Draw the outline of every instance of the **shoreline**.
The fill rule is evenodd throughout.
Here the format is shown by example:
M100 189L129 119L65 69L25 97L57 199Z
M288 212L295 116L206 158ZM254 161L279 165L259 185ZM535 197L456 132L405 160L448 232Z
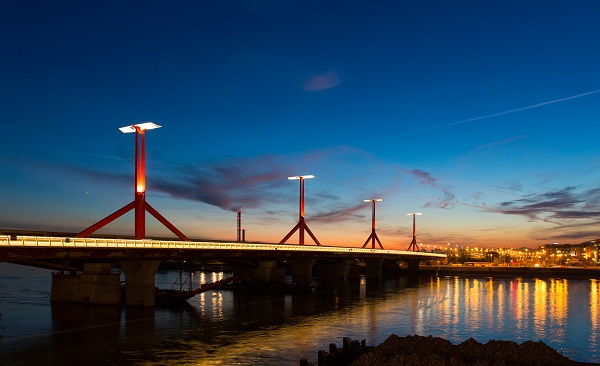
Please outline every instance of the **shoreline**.
M300 359L299 366L378 366L382 365L399 366L425 365L434 366L467 366L471 365L488 366L510 365L515 366L600 366L598 363L574 361L541 341L528 341L522 342L490 340L486 343L478 342L472 337L456 345L441 337L411 335L400 337L392 333L384 342L375 346L367 346L365 340L360 341L344 338L342 347L338 348L334 342L329 345L329 352L323 350L319 351L317 365L309 362L306 358Z
M531 267L501 266L461 266L439 265L421 265L418 272L420 276L431 276L435 277L446 276L486 277L514 277L537 278L553 278L576 279L600 279L600 268L567 267Z

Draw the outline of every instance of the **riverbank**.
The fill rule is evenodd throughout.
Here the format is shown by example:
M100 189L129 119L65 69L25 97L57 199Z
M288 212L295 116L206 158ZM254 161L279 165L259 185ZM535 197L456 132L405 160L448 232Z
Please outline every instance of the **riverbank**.
M600 364L573 361L542 342L527 341L520 344L510 341L501 341L491 340L483 345L472 338L456 345L442 338L430 336L410 336L402 337L392 334L381 345L374 347L366 347L364 341L360 344L356 341L349 342L345 337L342 351L338 349L334 344L330 345L330 352L319 351L319 357L318 366L378 366L382 365L391 366L536 366L599 366ZM315 366L303 359L299 361L301 366Z
M466 276L489 277L514 277L537 278L554 278L577 279L587 278L600 279L600 268L566 267L528 267L506 266L460 266L438 265L431 265L429 266L421 266L419 270L419 275L430 276Z

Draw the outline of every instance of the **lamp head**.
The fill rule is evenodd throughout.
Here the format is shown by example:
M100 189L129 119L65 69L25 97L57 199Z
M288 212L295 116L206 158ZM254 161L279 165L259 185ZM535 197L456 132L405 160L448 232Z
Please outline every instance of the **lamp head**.
M144 123L135 124L119 128L119 130L123 133L131 133L135 132L139 129L141 131L152 129L160 128L161 126L156 124L152 122L142 122Z
M315 178L315 176L313 175L301 175L299 176L294 176L288 177L288 180L295 180L304 179Z

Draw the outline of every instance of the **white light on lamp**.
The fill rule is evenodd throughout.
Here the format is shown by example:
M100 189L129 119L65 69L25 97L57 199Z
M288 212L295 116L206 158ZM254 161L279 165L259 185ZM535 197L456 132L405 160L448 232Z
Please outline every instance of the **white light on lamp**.
M315 176L313 175L302 175L300 176L294 176L288 177L288 180L292 180L305 179L315 178Z
M363 202L378 202L385 201L381 198L378 198L374 199L364 199Z
M152 122L145 122L141 123L122 127L118 129L123 133L131 133L136 132L136 127L140 129L142 131L153 129L160 128L161 126Z

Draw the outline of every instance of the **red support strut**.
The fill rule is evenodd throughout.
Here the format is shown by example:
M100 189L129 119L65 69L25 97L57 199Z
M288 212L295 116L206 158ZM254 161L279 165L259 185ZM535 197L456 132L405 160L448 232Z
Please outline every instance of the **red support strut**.
M413 217L413 237L411 242L408 248L407 247L407 251L411 251L418 252L420 251L416 238L416 216L418 215L422 215L422 213L410 213L406 215L412 215Z
M316 245L321 246L319 242L316 237L308 227L305 222L304 215L304 180L307 178L314 178L314 175L306 175L302 176L287 177L292 180L300 179L300 192L299 215L299 221L289 233L281 240L279 244L283 244L299 229L299 244L304 246L304 231L306 231L314 241Z
M377 241L378 244L381 249L384 249L376 233L375 207L377 201L378 202L383 201L383 199L370 199L368 200L362 200L365 202L372 202L372 231L370 235L362 247L364 249L371 240L372 244L372 249L375 249L375 242Z
M135 170L134 201L125 206L79 233L74 237L86 237L101 228L130 211L135 209L135 239L145 239L145 216L146 210L155 217L155 218L169 229L182 240L189 241L187 237L145 201L146 182L145 175L145 131L149 129L159 128L160 126L150 122L147 122L120 128L123 133L135 132Z

